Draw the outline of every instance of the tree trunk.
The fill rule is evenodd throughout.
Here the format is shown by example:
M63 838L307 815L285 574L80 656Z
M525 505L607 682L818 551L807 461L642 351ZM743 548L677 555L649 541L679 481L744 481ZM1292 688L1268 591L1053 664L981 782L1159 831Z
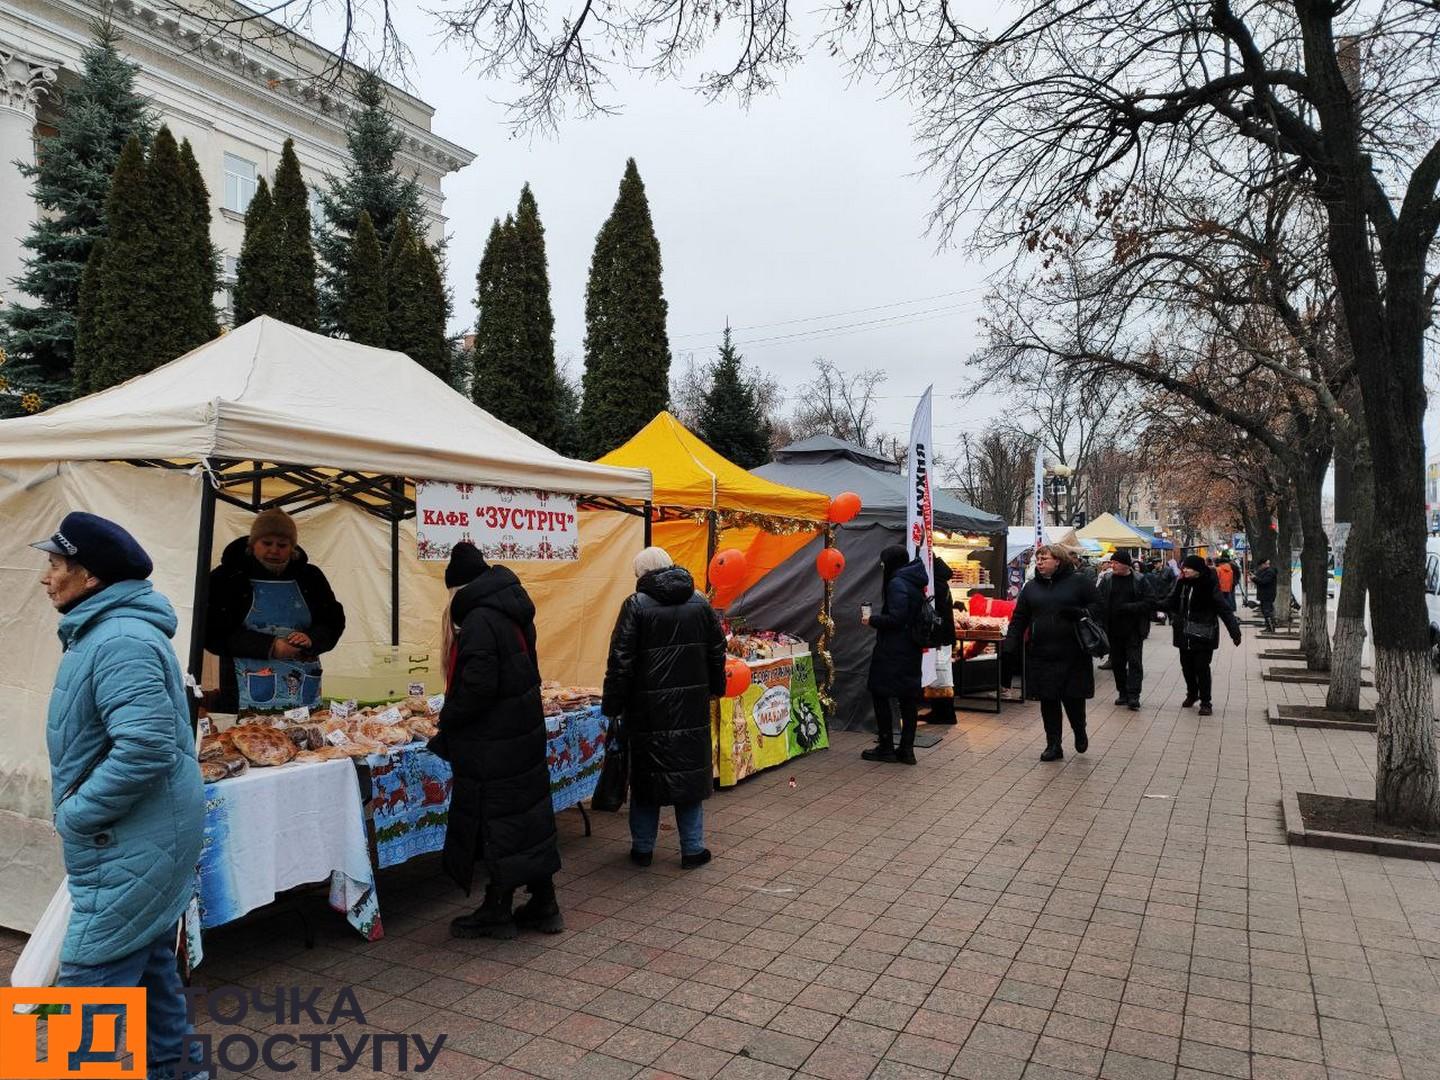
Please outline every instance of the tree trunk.
M1349 533L1344 547L1344 571L1341 584L1331 665L1331 679L1325 707L1334 710L1355 710L1359 708L1362 673L1362 657L1366 634L1364 621L1365 599L1369 580L1371 528L1374 510L1373 469L1367 441L1363 437L1352 441L1347 457L1350 467Z
M1302 533L1301 566L1302 599L1301 646L1306 655L1306 667L1312 671L1328 671L1330 667L1330 642L1328 621L1329 547L1322 520L1323 481L1330 454L1306 454L1306 468L1293 479Z
M1277 509L1276 555L1275 562L1278 573L1277 585L1276 618L1277 624L1289 630L1294 621L1293 604L1294 597L1293 580L1293 552L1295 544L1295 516L1293 507L1287 498L1282 498Z

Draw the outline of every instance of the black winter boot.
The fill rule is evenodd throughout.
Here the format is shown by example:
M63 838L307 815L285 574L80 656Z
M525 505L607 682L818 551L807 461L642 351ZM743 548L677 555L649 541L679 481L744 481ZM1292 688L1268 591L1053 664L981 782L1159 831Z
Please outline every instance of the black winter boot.
M512 939L518 935L518 931L512 915L513 889L502 889L493 885L487 885L483 905L470 915L458 917L452 920L450 926L451 937L459 938L479 938Z
M515 911L513 917L517 926L522 929L537 930L543 933L554 934L562 932L565 927L563 917L559 909L552 877L548 877L528 884L529 900Z

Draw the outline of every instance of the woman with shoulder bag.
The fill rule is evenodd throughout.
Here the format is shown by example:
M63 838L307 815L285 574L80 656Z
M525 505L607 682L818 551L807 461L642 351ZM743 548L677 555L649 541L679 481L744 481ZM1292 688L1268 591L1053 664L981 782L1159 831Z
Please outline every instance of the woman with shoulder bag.
M1222 594L1216 573L1198 555L1190 554L1182 560L1179 578L1162 608L1171 615L1173 645L1178 649L1187 691L1182 707L1191 707L1199 700L1199 716L1213 715L1211 665L1214 652L1219 646L1219 625L1223 621L1234 644L1238 646L1241 641L1241 630L1234 613Z
M1085 701L1095 695L1093 660L1082 643L1077 627L1096 600L1096 590L1090 579L1076 569L1068 553L1056 544L1038 547L1035 558L1036 576L1021 589L1002 650L1012 656L1023 651L1025 658L1025 685L1027 698L1039 701L1047 740L1041 761L1054 761L1062 758L1063 717L1069 717L1076 752L1083 754L1088 748Z

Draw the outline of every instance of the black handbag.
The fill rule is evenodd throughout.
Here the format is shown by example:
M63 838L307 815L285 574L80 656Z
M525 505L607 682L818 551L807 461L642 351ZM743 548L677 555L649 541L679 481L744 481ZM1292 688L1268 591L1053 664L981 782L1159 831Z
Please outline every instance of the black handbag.
M619 720L613 719L607 734L604 757L599 778L590 804L593 810L607 812L617 812L627 799L629 784L629 751L621 734Z
M1216 622L1186 618L1182 627L1182 634L1184 638L1193 640L1197 645L1202 643L1207 647L1212 647L1218 639L1218 626Z
M1104 629L1087 614L1082 614L1076 622L1076 635L1083 650L1091 657L1102 658L1110 653L1110 643Z

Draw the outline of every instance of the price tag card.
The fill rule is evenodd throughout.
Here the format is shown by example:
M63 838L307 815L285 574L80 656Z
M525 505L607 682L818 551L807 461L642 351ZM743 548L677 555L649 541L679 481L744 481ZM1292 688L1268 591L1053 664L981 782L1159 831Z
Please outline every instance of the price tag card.
M212 733L212 725L209 715L198 717L197 733L200 738L209 737Z
M376 716L375 720L382 724L393 725L400 723L403 719L401 712L398 708L393 707Z
M410 682L408 690L408 695L417 697L425 694L425 687L424 683L418 682Z
M325 738L327 742L336 747L341 747L349 745L350 741L348 735L344 730L337 730L326 733Z
M294 722L302 722L310 720L310 707L302 706L285 711L283 715L285 719Z
M339 719L347 718L354 713L356 706L356 702L352 700L343 702L335 701L331 702L331 710L332 717Z
M431 715L438 715L443 708L445 698L445 694L437 694L427 699L427 712Z

